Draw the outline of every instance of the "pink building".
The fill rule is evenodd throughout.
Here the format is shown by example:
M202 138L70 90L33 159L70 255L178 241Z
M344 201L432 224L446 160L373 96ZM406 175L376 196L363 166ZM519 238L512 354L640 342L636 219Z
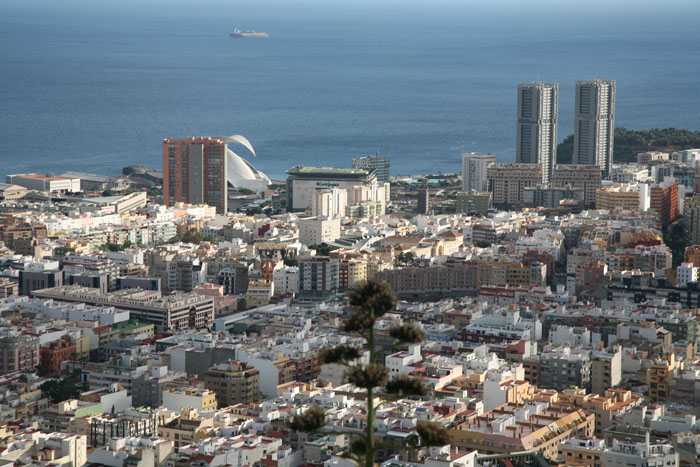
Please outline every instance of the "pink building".
M192 290L196 294L214 298L215 316L235 311L237 310L237 303L238 295L224 295L224 285L207 284L199 284Z

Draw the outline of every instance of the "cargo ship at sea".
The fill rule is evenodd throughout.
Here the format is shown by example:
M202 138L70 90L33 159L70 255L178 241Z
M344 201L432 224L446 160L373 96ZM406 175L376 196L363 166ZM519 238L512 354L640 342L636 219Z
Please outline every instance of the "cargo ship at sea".
M236 38L266 38L270 35L266 32L259 32L247 30L248 31L242 31L237 28L235 28L230 34L231 37Z

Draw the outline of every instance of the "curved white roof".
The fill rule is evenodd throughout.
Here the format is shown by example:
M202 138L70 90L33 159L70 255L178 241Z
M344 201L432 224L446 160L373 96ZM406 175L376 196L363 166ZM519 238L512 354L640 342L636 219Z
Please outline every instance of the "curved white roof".
M255 150L250 142L244 137L240 135L234 135L230 136L217 136L216 138L221 140L227 143L234 142L238 143L244 146L255 156L256 156Z
M226 154L227 160L227 180L233 186L239 188L244 188L256 191L262 191L271 183L269 178L262 172L258 170L248 161L229 149L227 144ZM240 135L224 136L215 137L227 143L237 143L243 145L256 157L255 151L251 143L244 137Z

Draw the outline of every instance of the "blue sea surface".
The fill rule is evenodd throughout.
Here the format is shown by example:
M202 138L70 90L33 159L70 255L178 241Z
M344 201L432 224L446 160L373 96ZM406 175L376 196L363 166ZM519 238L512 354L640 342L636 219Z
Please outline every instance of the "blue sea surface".
M700 1L643 2L592 2L567 5L562 2L405 2L221 1L60 1L4 0L0 6L0 173L80 171L113 175L132 163L162 168L162 138L173 137L243 134L254 144L258 157L251 162L273 178L283 179L285 170L295 165L348 166L353 158L378 152L392 157L392 173L408 174L459 171L461 152L495 152L502 161L514 160L517 83L536 80L559 82L559 140L572 133L575 80L596 77L617 79L616 125L637 129L660 127L700 129ZM231 39L228 34L233 27L269 31L269 39Z

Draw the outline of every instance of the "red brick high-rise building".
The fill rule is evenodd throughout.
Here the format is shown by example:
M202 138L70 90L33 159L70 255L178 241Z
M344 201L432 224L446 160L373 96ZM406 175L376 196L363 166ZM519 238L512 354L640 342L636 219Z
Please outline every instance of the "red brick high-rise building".
M700 245L692 245L685 248L685 262L693 263L693 266L700 267Z
M666 179L661 183L650 187L650 208L657 212L659 216L659 222L663 225L669 224L675 220L678 214L678 182L672 179Z
M596 261L584 266L584 288L589 291L594 291L598 288L600 284L604 282L607 271L607 265L598 261Z
M206 204L216 207L217 213L225 214L227 210L227 185L226 142L218 138L204 137L192 137L184 139L163 139L163 193L166 206L170 206L178 202L183 202L193 204Z
M60 363L67 360L71 360L76 352L77 347L75 343L71 343L70 337L66 336L62 336L62 338L56 341L51 342L46 346L40 348L40 363L49 374L57 373L60 369Z

